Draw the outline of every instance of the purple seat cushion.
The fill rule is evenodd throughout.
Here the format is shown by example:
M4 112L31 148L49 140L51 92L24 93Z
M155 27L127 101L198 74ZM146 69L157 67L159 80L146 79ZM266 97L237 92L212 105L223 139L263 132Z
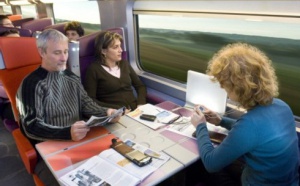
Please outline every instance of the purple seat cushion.
M67 22L62 22L64 23L53 24L55 25L50 25L44 28L45 29L54 29L59 31L63 33L64 35L64 27Z
M20 127L19 126L18 123L13 120L5 119L4 118L3 123L6 129L10 132L11 132L16 129Z
M34 18L25 18L21 19L12 21L13 24L16 28L17 26L21 27L23 23L34 20Z
M99 31L94 33L80 37L78 41L79 41L79 49L80 47L79 54L80 70L82 82L84 82L86 71L88 67L94 60L94 44L96 36L102 31Z

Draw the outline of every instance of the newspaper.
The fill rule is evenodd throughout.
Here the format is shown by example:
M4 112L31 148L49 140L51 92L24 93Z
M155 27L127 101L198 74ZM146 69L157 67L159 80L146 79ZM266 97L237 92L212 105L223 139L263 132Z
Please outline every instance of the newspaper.
M110 149L103 151L98 155L91 158L75 169L64 175L59 180L62 185L73 186L77 185L86 186L111 186L109 185L118 186L133 186L138 184L144 180L148 176L169 160L170 158L169 156L161 152L156 152L152 150L134 142L130 140L126 140L124 143L130 145L134 148L141 151L146 154L149 154L149 156L154 157L151 163L143 167L139 167L130 161L113 149Z
M174 123L174 122L180 118L180 115L177 114L155 106L150 104L146 104L144 105L139 107L135 110L127 114L128 116L145 125L155 130L165 126L168 124ZM157 118L153 121L149 121L141 119L140 117L142 114L146 114L155 116Z
M87 126L92 127L98 126L102 126L106 124L112 120L113 119L119 116L119 115L123 115L125 113L125 109L127 108L123 107L119 109L116 112L110 116L106 116L102 117L91 116L89 120L86 123Z

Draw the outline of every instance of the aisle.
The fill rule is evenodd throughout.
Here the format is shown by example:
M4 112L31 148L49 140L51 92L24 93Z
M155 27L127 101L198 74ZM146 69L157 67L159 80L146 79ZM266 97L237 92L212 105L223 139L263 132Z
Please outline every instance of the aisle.
M31 175L27 173L27 172L21 159L20 159L18 151L14 142L14 140L11 134L4 126L2 120L0 120L0 185L19 186L34 186L34 183Z

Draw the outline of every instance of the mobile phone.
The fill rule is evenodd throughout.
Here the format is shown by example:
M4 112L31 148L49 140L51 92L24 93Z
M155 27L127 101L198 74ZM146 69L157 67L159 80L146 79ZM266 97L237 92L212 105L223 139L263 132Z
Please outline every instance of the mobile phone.
M140 120L141 119L149 121L155 121L156 120L156 116L154 115L143 114L140 116Z
M135 149L121 141L117 141L116 139L112 139L112 143L111 148L112 148L118 152L132 162L140 167L142 167L146 165L151 163L152 159L152 158L146 155L140 151Z
M201 112L204 112L205 108L204 110L204 107L200 106L199 108Z

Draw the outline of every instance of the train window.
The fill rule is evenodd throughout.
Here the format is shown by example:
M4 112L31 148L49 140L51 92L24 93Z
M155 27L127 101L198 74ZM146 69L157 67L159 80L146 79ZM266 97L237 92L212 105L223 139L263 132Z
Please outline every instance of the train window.
M21 8L22 14L22 18L36 18L36 9L35 5L31 4L33 5L22 5Z
M2 13L7 14L12 14L12 11L11 6L7 6L9 5L5 6L1 6L3 7L3 9L4 12Z
M81 1L77 2L75 1L71 3L67 2L55 2L53 5L53 9L55 17L55 23L57 23L69 21L78 21L81 23L85 30L85 34L88 34L99 30L100 28L100 16L97 1Z
M277 73L280 85L280 98L286 101L291 107L295 115L300 116L300 104L294 100L300 100L300 85L299 87L300 78L299 74L300 70L300 31L300 19L291 17L281 17L241 15L193 14L189 13L183 14L176 13L172 14L168 13L150 13L136 12L137 22L139 64L143 70L155 74L180 82L186 83L187 70L193 70L205 73L207 63L215 52L228 43L241 42L246 42L259 48L267 54L273 62Z

